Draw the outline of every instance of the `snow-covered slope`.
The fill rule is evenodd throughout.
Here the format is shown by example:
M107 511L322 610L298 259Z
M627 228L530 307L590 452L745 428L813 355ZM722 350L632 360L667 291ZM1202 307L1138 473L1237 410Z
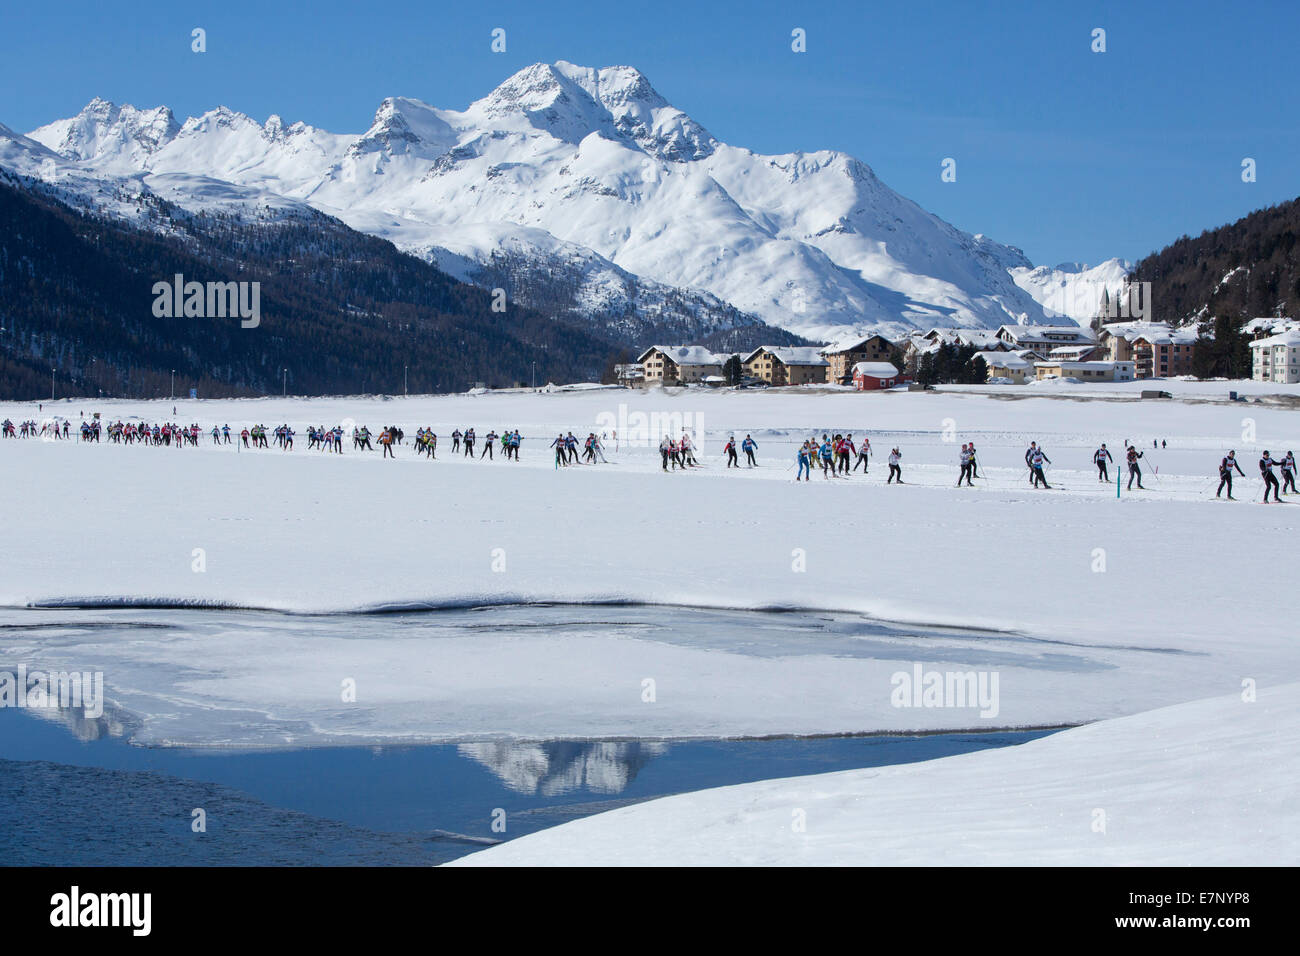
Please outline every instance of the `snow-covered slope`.
M460 261L467 278L501 248L514 248L542 268L560 265L582 276L580 299L594 311L611 307L599 290L622 272L669 288L703 291L781 327L821 340L869 330L898 335L935 325L989 326L1041 317L1044 311L1011 274L1034 268L1019 250L957 229L886 187L863 162L835 151L766 156L720 142L696 121L664 100L638 70L624 66L594 69L562 62L529 66L462 111L440 109L411 98L385 99L363 135L337 135L272 117L264 124L221 107L178 124L166 108L143 111L94 100L80 115L33 130L29 137L86 169L116 174L191 176L224 181L302 201L434 261Z
M1096 315L1105 295L1114 304L1125 284L1125 280L1132 268L1132 263L1115 257L1096 266L1074 263L1063 263L1054 268L1043 266L1033 268L1013 267L1010 271L1016 283L1042 305L1048 319L1066 317L1086 326Z
M1300 861L1300 817L1290 796L1300 782L1293 754L1300 741L1299 684L1265 689L1249 704L1238 695L1189 703L1073 729L1026 744L921 763L761 782L669 797L608 812L520 838L457 861L456 865L1095 865L1293 865Z

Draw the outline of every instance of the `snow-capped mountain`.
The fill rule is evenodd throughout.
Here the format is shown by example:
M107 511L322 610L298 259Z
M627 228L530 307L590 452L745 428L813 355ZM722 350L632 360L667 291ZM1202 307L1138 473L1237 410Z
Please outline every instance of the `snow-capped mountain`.
M28 136L81 169L116 176L135 176L183 207L203 201L188 189L225 183L314 207L474 281L502 250L542 272L563 270L576 276L575 307L595 315L626 303L629 276L664 299L681 289L818 340L872 330L896 336L936 325L978 327L1044 319L1034 290L1051 289L1052 273L1029 282L1012 276L1038 273L1019 250L957 229L887 188L863 162L835 150L767 156L720 142L701 125L663 99L640 72L630 67L588 68L562 62L529 66L462 111L442 109L405 97L385 99L364 134L340 136L273 116L264 124L222 107L178 124L167 109L140 110L93 100L79 116L40 127Z
M1134 264L1127 261L1113 258L1093 267L1078 263L1064 263L1052 268L1042 266L1034 268L1015 267L1010 270L1015 282L1041 304L1048 319L1066 317L1086 326L1097 314L1104 301L1117 302Z

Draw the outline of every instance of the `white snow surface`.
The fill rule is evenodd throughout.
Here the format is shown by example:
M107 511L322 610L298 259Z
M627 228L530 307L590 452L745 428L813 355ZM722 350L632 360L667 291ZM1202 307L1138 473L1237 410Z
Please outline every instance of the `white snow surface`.
M453 866L908 865L1121 865L1132 866L1295 865L1300 859L1300 821L1292 797L1300 780L1300 684L1266 688L1253 703L1234 695L1187 703L1076 728L1020 745L917 763L760 782L679 795L617 809L512 840L448 864ZM802 814L803 830L793 826L797 814Z
M633 67L588 68L562 61L526 67L462 111L437 108L414 98L384 99L364 134L334 134L272 116L264 124L223 106L178 123L166 107L143 110L95 99L76 117L52 122L28 134L78 170L108 177L137 178L185 208L203 208L208 198L185 187L215 179L265 194L303 202L464 275L505 248L571 267L587 275L582 296L600 305L604 289L627 273L673 287L709 293L769 322L821 341L878 331L895 337L935 326L990 327L1045 317L1039 297L1056 295L1060 286L1118 274L1114 261L1089 272L1034 269L1020 250L957 229L889 189L857 158L831 150L768 156L719 142L702 126L668 102Z

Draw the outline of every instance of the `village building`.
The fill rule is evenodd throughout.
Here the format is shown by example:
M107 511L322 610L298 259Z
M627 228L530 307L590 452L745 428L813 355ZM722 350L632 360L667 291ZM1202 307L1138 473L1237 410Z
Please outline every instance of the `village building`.
M1024 384L1027 379L1034 377L1034 362L1043 361L1044 357L1033 351L1028 349L1015 351L978 351L972 359L979 358L983 360L988 370L988 379L1008 379L1014 384Z
M1252 354L1252 379L1256 381L1279 383L1293 383L1300 382L1300 331L1293 330L1250 342Z
M644 381L647 386L701 383L708 376L721 376L726 358L699 346L667 346L655 345L645 350L637 359L644 372Z
M996 331L996 337L1011 349L1031 348L1045 355L1054 348L1095 344L1095 339L1090 329L1078 326L1003 325Z
M645 375L644 368L639 363L621 363L614 366L614 373L617 384L627 387L641 387L645 385Z
M1083 362L1087 361L1100 360L1107 358L1105 350L1098 344L1090 344L1063 346L1050 349L1045 357L1047 360L1058 361Z
M764 381L774 386L814 384L826 383L830 364L818 347L781 347L765 346L757 348L742 360L746 374L757 380Z
M893 347L890 341L879 335L873 335L863 338L844 340L821 349L820 354L828 363L825 381L834 384L851 385L853 366L861 362L885 362L889 360Z
M909 368L914 367L922 355L936 353L942 345L957 347L969 347L979 351L996 351L1007 350L1012 347L999 338L995 332L985 329L936 328L924 332L913 332L900 345L904 361Z
M1244 334L1253 339L1265 338L1291 331L1300 331L1300 321L1287 317L1255 317L1243 323L1242 330Z
M1194 347L1198 334L1194 327L1174 328L1165 323L1139 322L1108 323L1100 330L1099 343L1106 358L1111 361L1134 361L1137 378L1168 377L1191 374Z
M1073 378L1085 383L1094 382L1121 382L1134 380L1135 370L1133 362L1047 360L1034 365L1036 380L1041 381L1052 378Z
M852 376L853 387L857 390L877 390L891 388L902 383L903 379L899 371L893 364L886 362L860 362L853 365Z

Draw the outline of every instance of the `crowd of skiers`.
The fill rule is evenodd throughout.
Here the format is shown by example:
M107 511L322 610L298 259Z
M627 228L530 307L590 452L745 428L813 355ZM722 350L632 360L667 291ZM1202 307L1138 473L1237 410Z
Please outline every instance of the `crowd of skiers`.
M868 473L869 459L871 448L869 439L864 436L859 444L855 444L851 433L846 435L837 433L833 436L824 433L820 442L814 436L804 441L796 453L797 472L796 480L812 480L813 467L819 464L824 478L847 477L861 466L864 476ZM897 449L893 449L890 456L891 462L890 483L893 481L899 456ZM898 479L901 484L901 470L897 470Z
M824 433L819 441L814 435L803 441L795 451L796 481L810 481L817 467L825 479L846 478L860 469L867 475L873 446L865 435L856 443L852 433ZM102 434L112 443L171 447L198 446L203 432L198 424L119 422L103 424L97 417L83 420L78 429L82 442L100 442ZM498 450L503 459L518 461L522 436L519 430L488 431L481 439L473 427L451 431L452 455L494 459ZM241 448L266 449L271 441L285 451L294 449L295 430L286 423L272 429L258 423L235 432L226 424L209 429L213 444L230 446L234 434ZM605 455L606 435L589 432L585 439L561 432L552 443L556 468L609 462ZM1257 464L1264 487L1264 501L1280 502L1280 494L1297 494L1297 464L1292 452L1277 460L1266 450ZM68 420L24 421L17 423L6 418L0 425L3 438L72 439L72 426ZM679 439L665 435L658 444L663 471L700 468L692 435L684 431ZM396 457L395 447L401 445L406 435L400 426L388 425L375 434L366 426L351 427L353 450L372 451L377 442L384 458ZM758 468L758 443L749 433L740 441L731 433L721 448L727 469L741 467L739 453L744 452L746 468ZM1030 486L1050 490L1046 469L1052 462L1038 441L1032 441L1023 455ZM307 427L308 449L342 454L345 431L344 425ZM1128 490L1144 490L1142 464L1146 453L1126 440L1123 455ZM1216 496L1233 500L1233 477L1246 475L1231 450L1219 462ZM964 442L958 454L958 488L981 478L975 442ZM436 460L438 436L430 426L416 431L414 446L416 453ZM1099 482L1108 482L1115 459L1104 442L1092 454ZM889 450L887 484L903 483L900 448ZM1152 448L1168 447L1166 441L1152 440Z
M65 420L61 422L55 421L48 421L41 423L31 420L26 421L16 424L7 418L0 426L0 433L5 438L22 438L37 437L64 440L70 438L70 423Z

